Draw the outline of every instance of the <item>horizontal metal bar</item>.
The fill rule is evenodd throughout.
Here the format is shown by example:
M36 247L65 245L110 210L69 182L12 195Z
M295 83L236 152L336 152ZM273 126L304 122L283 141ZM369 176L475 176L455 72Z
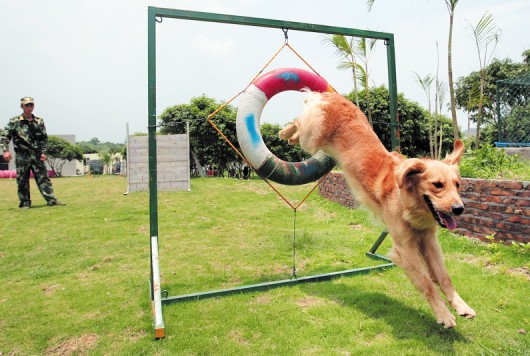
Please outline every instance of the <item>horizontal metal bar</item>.
M170 18L210 22L225 23L239 25L253 26L275 28L285 28L291 30L296 30L328 34L337 34L358 37L386 40L393 40L393 34L389 33L348 28L296 22L276 20L263 18L249 17L212 13L163 8L153 7L149 7L149 14L155 17Z
M375 260L379 260L392 263L392 260L385 256L377 254L370 252L366 252L365 255L370 258Z
M225 289L219 290L215 290L162 298L162 303L163 305L167 304L204 299L251 292L268 290L286 286L322 281L328 281L339 277L357 275L370 273L372 271L379 271L394 267L394 263L347 270L336 272L298 278L294 279L263 283Z

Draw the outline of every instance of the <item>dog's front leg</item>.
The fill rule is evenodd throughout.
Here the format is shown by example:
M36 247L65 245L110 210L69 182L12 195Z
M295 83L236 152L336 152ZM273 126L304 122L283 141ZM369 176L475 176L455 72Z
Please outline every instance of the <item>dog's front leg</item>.
M287 126L279 132L279 135L280 139L287 140L290 145L294 145L299 144L299 134L298 127L296 121Z
M424 246L423 251L424 257L434 281L439 284L448 301L458 314L468 318L472 318L476 316L476 312L471 308L467 304L459 295L456 291L452 283L444 263L441 248L437 240L434 236L428 238L423 242Z
M456 318L450 311L438 291L429 274L426 264L415 240L412 239L400 244L394 244L393 249L390 256L395 264L403 269L416 288L422 293L427 300L435 316L437 322L441 324L446 328L451 328L456 326Z

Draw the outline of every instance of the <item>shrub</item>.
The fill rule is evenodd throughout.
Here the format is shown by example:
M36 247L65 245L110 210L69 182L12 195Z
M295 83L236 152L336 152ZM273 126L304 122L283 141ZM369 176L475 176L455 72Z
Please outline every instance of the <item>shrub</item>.
M499 149L492 145L485 144L479 149L474 151L468 150L464 155L460 164L461 176L469 178L496 179L507 179L530 180L530 161L526 160L518 155L508 155L504 149Z

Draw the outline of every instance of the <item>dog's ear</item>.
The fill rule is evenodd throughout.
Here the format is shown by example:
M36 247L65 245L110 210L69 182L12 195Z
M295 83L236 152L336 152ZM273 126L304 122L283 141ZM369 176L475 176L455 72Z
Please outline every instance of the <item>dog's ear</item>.
M457 139L454 143L454 149L452 153L448 155L447 156L443 161L444 162L451 165L455 165L459 164L462 155L464 151L464 144L462 140Z
M420 159L415 158L411 159L407 159L396 169L395 173L397 184L400 189L405 186L409 189L416 185L420 174L424 172L426 167L424 162Z

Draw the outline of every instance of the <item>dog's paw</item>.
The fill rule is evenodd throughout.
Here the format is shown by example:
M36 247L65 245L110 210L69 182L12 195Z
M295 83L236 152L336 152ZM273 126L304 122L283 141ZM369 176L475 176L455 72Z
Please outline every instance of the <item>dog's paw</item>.
M436 306L433 310L437 323L441 324L445 328L452 328L456 326L456 318L453 314L447 307L444 303L441 303Z
M292 122L294 123L289 124L283 129L279 132L279 138L283 140L287 140L291 139L295 134L297 139L298 137L298 128L295 122Z
M460 298L457 294L451 303L452 306L459 315L467 318L470 319L476 316L476 312L470 307L469 307L465 301Z
M474 318L476 316L476 312L466 304L465 307L456 309L455 307L455 309L458 314L463 317L470 319Z
M442 325L445 329L454 328L456 325L456 318L448 309L441 315L435 316L438 323Z

